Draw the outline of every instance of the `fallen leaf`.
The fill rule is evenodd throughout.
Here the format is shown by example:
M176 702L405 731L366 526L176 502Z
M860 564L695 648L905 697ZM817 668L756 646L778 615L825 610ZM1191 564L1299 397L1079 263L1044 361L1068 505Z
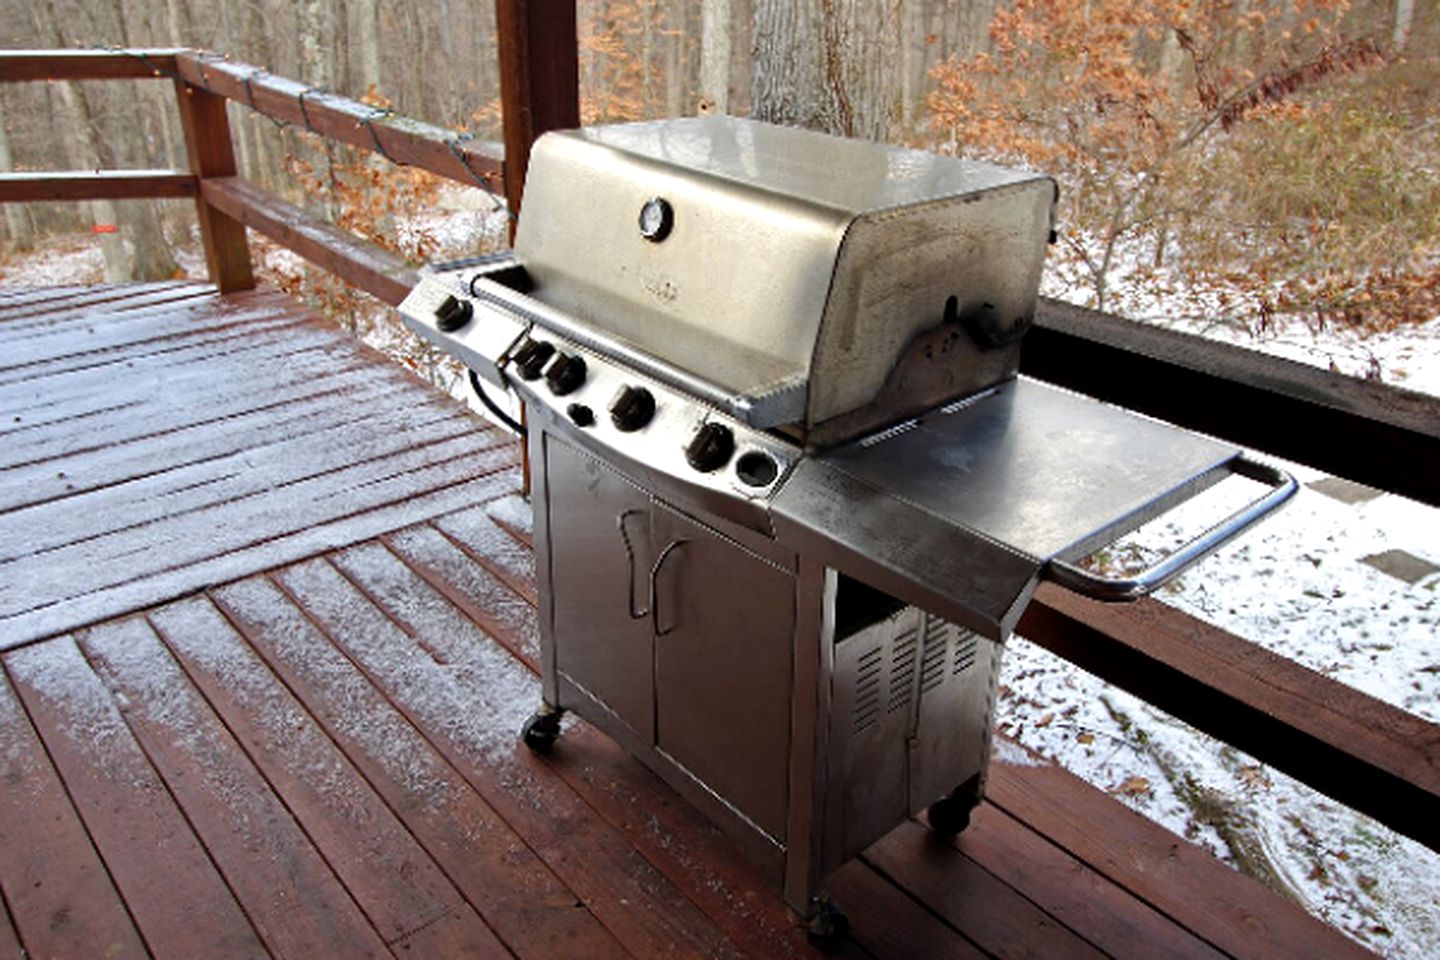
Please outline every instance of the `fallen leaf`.
M1259 764L1240 767L1238 771L1238 776L1247 786L1268 789L1271 785L1269 779L1264 770Z
M1137 776L1130 776L1114 791L1124 795L1132 796L1150 792L1150 782L1147 777Z
M1077 742L1084 744L1090 744L1094 742L1094 736L1089 733L1081 733L1077 735Z

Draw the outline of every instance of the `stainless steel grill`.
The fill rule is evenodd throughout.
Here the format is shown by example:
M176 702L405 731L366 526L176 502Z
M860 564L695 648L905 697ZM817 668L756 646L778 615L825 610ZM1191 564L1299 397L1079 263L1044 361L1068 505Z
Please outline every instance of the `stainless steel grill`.
M799 910L811 910L824 875L928 803L936 830L959 831L983 793L1000 653L1039 580L1049 577L1100 599L1127 599L1150 590L1283 502L1295 489L1288 475L1243 459L1235 448L1017 377L1020 344L1031 321L1057 194L1048 177L729 118L701 118L552 133L535 144L514 253L430 270L400 308L410 326L495 386L519 391L528 408L546 702L524 732L530 746L547 750L559 734L559 712L572 709L613 736L735 836ZM1266 483L1267 493L1137 578L1102 579L1073 563L1234 472Z

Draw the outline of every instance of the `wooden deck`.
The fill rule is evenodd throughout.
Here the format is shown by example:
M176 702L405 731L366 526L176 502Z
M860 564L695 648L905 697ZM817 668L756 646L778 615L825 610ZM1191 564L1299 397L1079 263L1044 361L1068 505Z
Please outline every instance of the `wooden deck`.
M273 292L222 296L192 284L0 294L0 709L0 957L774 957L819 955L790 914L733 847L661 782L593 729L573 721L551 757L538 758L517 744L516 730L537 702L535 580L527 504L517 496L516 446ZM963 837L940 843L919 820L905 825L832 877L828 887L851 915L853 939L833 952L854 957L1343 957L1369 954L1296 908L1055 767L998 761L988 799Z

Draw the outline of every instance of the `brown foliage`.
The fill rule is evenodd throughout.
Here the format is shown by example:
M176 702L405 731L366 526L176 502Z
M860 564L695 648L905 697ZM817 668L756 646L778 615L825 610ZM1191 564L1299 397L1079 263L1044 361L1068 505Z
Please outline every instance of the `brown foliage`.
M1372 329L1435 317L1440 273L1440 192L1425 188L1426 149L1411 134L1423 122L1398 122L1366 104L1355 74L1382 71L1390 65L1371 35L1351 35L1356 25L1346 0L1020 0L997 12L991 25L992 52L943 61L934 71L929 104L937 147L1036 166L1061 180L1064 222L1059 266L1084 279L1090 304L1113 307L1119 281L1154 285L1167 278L1197 293L1196 303L1257 327L1282 314L1304 317L1314 324L1344 323ZM1410 169L1420 177L1391 177Z

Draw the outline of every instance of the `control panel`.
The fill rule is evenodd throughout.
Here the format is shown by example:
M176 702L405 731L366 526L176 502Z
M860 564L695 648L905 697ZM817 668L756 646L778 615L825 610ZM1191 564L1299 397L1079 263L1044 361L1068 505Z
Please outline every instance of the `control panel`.
M471 280L487 271L473 267L427 273L399 307L408 327L498 387L518 389L528 404L544 407L601 451L609 449L646 467L711 492L749 500L766 500L799 454L798 449L591 348L573 343L528 318L471 294Z
M441 270L423 275L421 281L407 296L398 308L408 328L438 348L452 355L482 378L498 387L505 387L506 379L499 367L529 327L529 322L482 300L474 298L469 292L469 279L477 272L473 269Z
M546 407L602 450L608 449L682 481L726 495L751 500L766 499L799 454L799 450L667 386L587 348L552 337L549 332L534 326L514 351L508 368L516 371L514 384L530 404ZM528 360L543 354L545 362Z

